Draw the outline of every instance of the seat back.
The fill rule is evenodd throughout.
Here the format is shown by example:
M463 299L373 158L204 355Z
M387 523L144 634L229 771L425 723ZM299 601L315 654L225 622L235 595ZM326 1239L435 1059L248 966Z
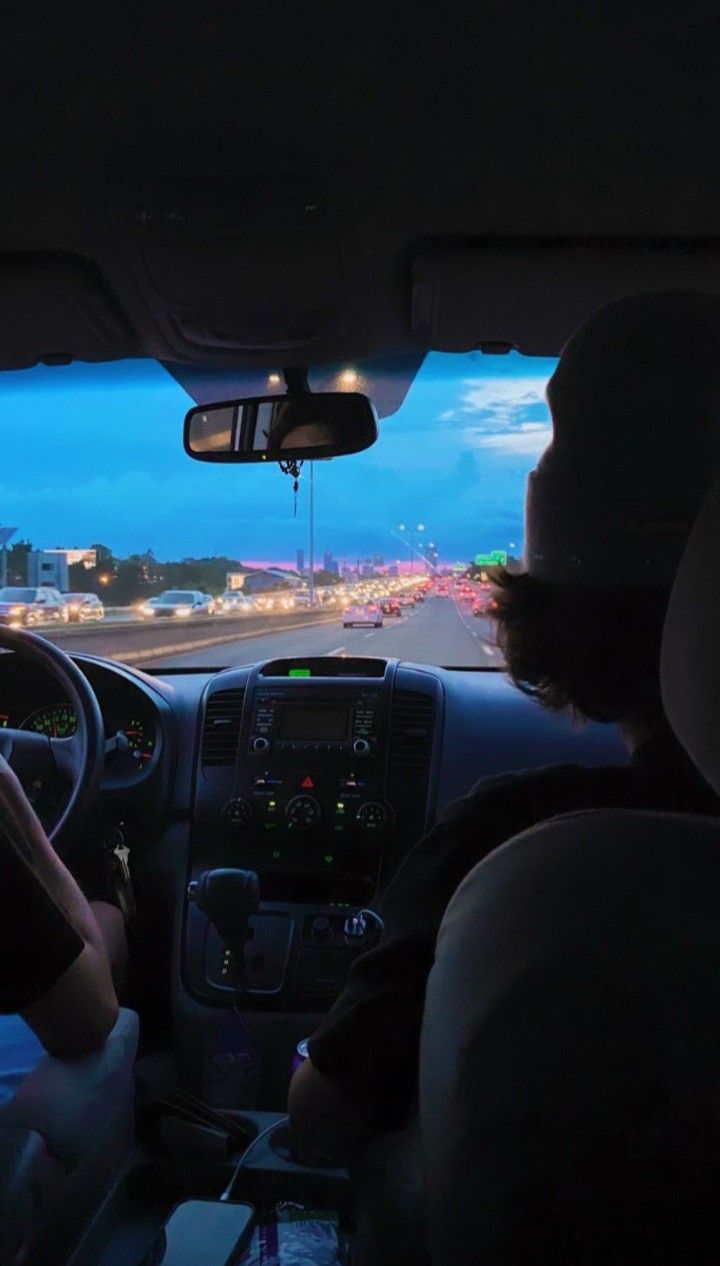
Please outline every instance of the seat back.
M720 574L717 557L720 540L720 483L707 497L692 529L672 591L664 631L661 661L661 678L665 710L676 734L707 781L720 793L720 630Z
M35 1131L4 1126L0 1131L0 1264L9 1266L17 1261L27 1244L29 1231L42 1220L44 1207L56 1197L65 1176L64 1168L50 1157L41 1136Z
M455 894L444 919L428 987L421 1045L420 1090L423 1153L427 1185L429 1241L433 1266L467 1266L471 1263L601 1264L720 1260L720 1220L717 1215L720 1151L720 822L709 818L601 811L554 819L514 839L473 870ZM677 1257L657 1255L676 1240L683 1250ZM697 1235L702 1237L702 1256L691 1253Z
M352 1245L351 1266L427 1266L424 1230L425 1202L418 1117L414 1116L404 1129L379 1135L366 1146L350 1172L356 1199L357 1214L356 1229Z

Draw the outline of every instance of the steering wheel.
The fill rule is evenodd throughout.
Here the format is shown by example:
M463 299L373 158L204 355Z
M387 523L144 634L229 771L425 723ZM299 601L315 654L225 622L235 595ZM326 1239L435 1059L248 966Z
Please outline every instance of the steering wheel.
M22 630L0 627L0 650L12 650L20 662L29 667L41 670L50 676L74 709L77 718L75 734L68 738L53 738L32 731L0 728L0 752L22 783L36 776L61 774L70 784L71 790L60 817L47 834L59 856L65 859L72 850L73 841L97 791L104 767L105 747L104 724L96 696L86 677L63 650L38 635Z

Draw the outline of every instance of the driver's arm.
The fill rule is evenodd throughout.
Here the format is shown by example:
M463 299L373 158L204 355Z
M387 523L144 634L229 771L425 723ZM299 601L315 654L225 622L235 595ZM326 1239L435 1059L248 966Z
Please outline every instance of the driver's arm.
M0 1012L20 1012L50 1054L63 1057L83 1055L101 1046L117 1019L118 1006L102 936L91 910L80 889L51 846L18 781L6 762L0 757Z

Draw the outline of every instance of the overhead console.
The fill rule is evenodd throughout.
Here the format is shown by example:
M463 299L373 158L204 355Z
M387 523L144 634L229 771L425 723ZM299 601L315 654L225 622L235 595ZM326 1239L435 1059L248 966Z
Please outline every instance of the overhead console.
M298 177L254 174L247 176L207 177L145 182L131 189L112 205L113 220L138 286L161 329L172 361L202 358L207 363L238 365L238 356L248 355L254 365L307 364L343 356L346 339L361 346L364 336L364 315L357 273L358 253L352 208L347 193L329 176Z
M231 670L218 675L207 687L199 749L192 836L192 879L208 868L234 866L255 870L260 878L261 910L254 920L257 950L255 980L249 979L250 997L285 1006L317 1006L318 996L336 993L354 955L368 947L356 917L363 907L371 906L406 852L424 833L431 800L433 763L438 754L442 700L437 679L421 671L402 667L392 660L327 658L276 660L252 669ZM232 964L199 910L187 908L186 966L189 986L203 997L233 986Z

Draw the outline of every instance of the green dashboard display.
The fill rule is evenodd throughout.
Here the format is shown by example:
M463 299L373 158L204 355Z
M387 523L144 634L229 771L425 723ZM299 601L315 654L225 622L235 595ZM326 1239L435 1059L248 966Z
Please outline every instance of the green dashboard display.
M292 678L310 678L312 674L310 668L290 668L288 674L288 676Z

